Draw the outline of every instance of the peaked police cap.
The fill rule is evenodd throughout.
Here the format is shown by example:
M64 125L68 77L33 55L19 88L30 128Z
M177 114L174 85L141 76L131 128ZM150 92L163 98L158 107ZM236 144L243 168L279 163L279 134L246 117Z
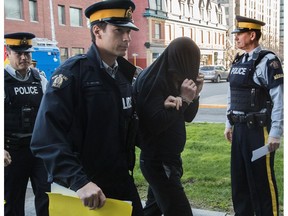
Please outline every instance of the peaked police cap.
M257 30L261 31L261 27L265 25L265 23L261 21L254 19L249 18L242 16L237 15L236 18L236 29L232 31L232 34L237 33L246 32L252 30Z
M25 32L15 32L17 33L13 33L5 34L4 37L6 45L7 46L11 49L17 52L29 52L34 51L32 47L32 39L35 38L35 35L31 33Z
M85 11L85 16L90 19L90 23L105 22L106 22L113 25L123 27L127 27L133 30L138 31L139 29L134 24L134 22L132 18L132 15L135 9L135 4L130 0L105 0L98 2L88 7Z

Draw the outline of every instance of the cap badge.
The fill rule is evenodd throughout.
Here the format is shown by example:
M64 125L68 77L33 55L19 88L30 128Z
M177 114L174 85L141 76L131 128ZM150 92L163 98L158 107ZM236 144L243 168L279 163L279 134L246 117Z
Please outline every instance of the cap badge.
M20 42L20 45L28 45L28 42L25 36Z
M132 7L131 6L126 10L125 17L131 19L132 19L132 15L133 11L132 12Z

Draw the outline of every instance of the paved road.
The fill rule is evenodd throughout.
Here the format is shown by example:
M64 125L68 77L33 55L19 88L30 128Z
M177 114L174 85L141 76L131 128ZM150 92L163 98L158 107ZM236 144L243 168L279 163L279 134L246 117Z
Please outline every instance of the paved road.
M200 100L200 106L197 114L193 122L209 122L224 123L226 120L226 113L227 95L228 83L223 81L219 83L205 82L201 93Z

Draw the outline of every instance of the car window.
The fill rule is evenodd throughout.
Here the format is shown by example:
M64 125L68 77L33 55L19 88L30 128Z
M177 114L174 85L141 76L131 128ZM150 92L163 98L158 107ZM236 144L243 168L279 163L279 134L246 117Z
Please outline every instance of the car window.
M215 68L212 66L203 66L199 68L202 70L213 70Z

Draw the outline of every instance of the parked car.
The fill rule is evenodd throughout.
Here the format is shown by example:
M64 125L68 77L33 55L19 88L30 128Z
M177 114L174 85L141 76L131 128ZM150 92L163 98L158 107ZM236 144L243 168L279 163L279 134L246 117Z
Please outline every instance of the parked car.
M204 74L204 80L211 80L213 82L217 82L217 83L221 81L222 80L226 80L228 76L229 72L224 66L218 65L207 65L203 66L200 66L199 72Z

